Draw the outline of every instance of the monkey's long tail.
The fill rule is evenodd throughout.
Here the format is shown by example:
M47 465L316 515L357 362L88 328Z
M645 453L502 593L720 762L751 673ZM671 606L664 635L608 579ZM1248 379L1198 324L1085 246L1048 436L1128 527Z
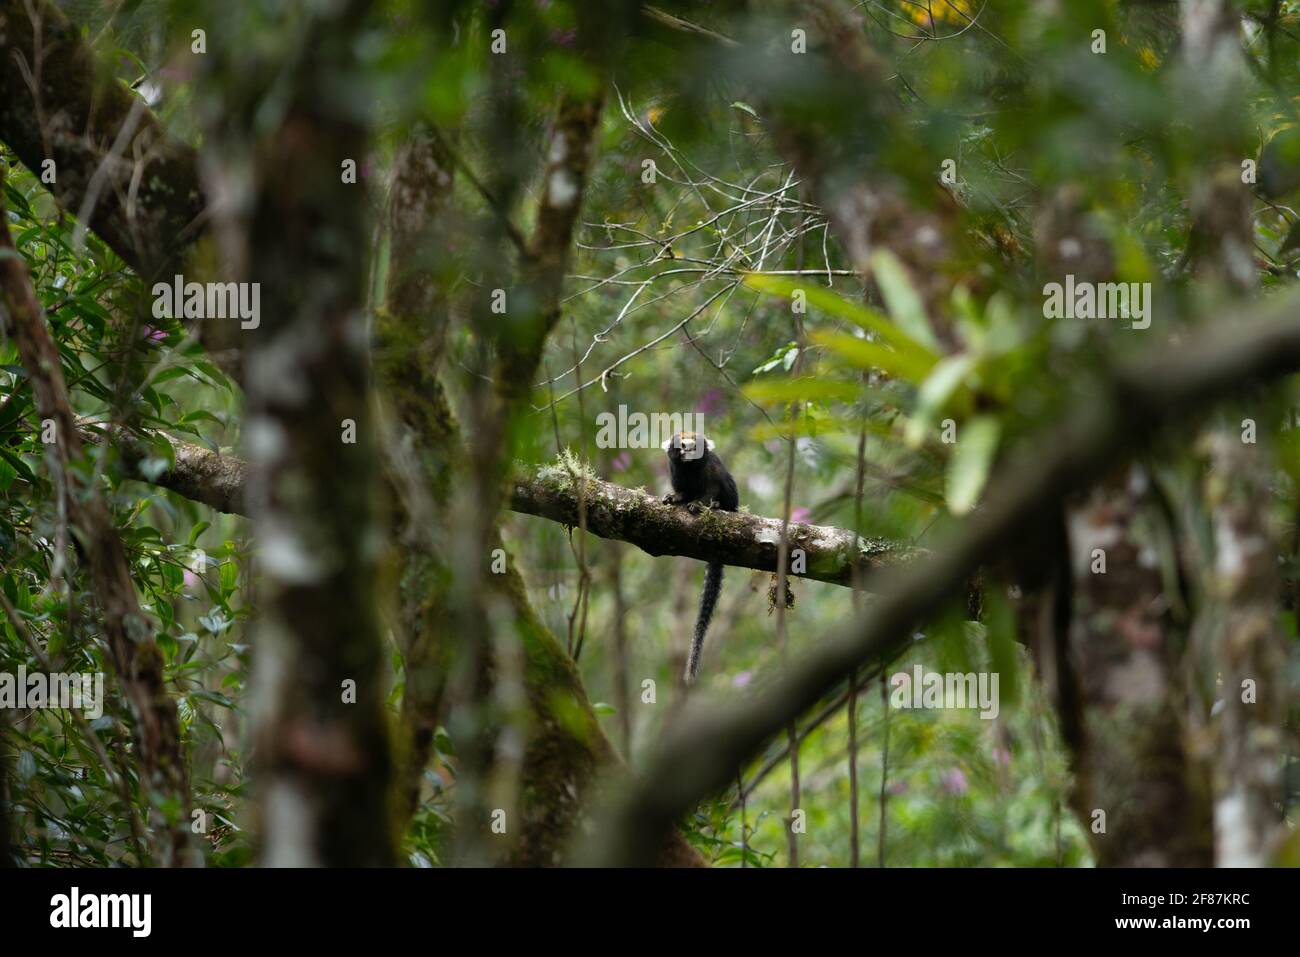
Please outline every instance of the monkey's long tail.
M694 633L691 644L686 668L685 679L687 684L693 683L697 676L704 638L721 590L724 567L722 563L710 562L707 566L704 586Z

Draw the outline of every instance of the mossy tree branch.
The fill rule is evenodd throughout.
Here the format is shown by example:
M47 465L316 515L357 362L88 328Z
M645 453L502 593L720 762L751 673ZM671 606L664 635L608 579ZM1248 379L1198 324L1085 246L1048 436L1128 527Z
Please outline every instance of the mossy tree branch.
M781 521L774 517L708 511L695 515L678 506L667 505L643 489L631 489L592 476L575 479L565 467L550 464L514 481L508 503L511 511L577 527L579 504L578 482L586 482L587 531L599 537L633 544L651 556L679 556L774 573ZM116 428L109 435L129 475L227 513L246 514L241 500L250 472L249 464L236 456L218 453L168 436L175 456L175 466L155 476L146 476L140 466L152 455L146 441L139 436ZM834 526L790 523L792 548L803 549L807 568L796 577L849 587L852 579L852 531ZM860 561L869 572L922 556L925 550L887 539L862 537L859 547ZM105 433L84 426L81 433L91 440L102 440Z
M579 498L585 496L586 530L598 536L635 545L652 556L674 555L775 573L782 520L739 512L705 511L697 515L679 506L668 505L642 489L631 489L592 477L573 478L566 469L552 465L515 481L509 505L513 511L545 518L570 526L578 526ZM854 562L853 531L836 527L792 522L789 526L792 572L794 576L851 587ZM917 556L921 550L894 541L863 538L859 541L856 561L869 571Z
M44 160L55 160L55 180L48 186L63 206L76 216L88 211L86 222L127 264L146 280L171 267L195 237L204 206L194 150L170 137L145 103L114 77L83 38L80 30L49 0L0 0L0 119L0 137L28 168L40 174Z

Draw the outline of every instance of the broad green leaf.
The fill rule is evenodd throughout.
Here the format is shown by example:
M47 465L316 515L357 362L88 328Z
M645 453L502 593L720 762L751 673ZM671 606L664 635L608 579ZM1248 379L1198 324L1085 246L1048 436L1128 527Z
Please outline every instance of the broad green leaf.
M814 330L809 333L812 341L829 349L859 368L880 370L902 381L917 385L924 381L931 366L909 354L888 348L880 343L842 333L833 333Z
M832 380L802 377L797 379L765 380L748 383L743 390L745 395L757 402L783 403L815 400L852 402L861 396L859 387L852 383Z
M751 374L757 375L772 371L783 364L788 369L793 363L793 359L786 363L786 355L792 351L797 354L797 344L792 341L781 346L773 353L771 357L753 369Z
M239 568L236 562L232 561L226 561L221 564L219 571L219 577L221 589L223 597L230 595L235 590L238 580Z
M179 589L183 582L184 570L174 562L168 561L160 561L158 564L159 571L163 580L168 587L175 590Z
M949 509L954 515L964 515L974 508L986 484L998 446L1001 427L997 417L984 415L977 417L959 426L953 454L947 471L946 496Z
M892 253L882 249L876 252L871 259L872 272L893 321L914 340L935 351L939 352L939 345L930 326L921 297L912 284L902 264Z
M153 377L152 381L154 385L158 385L174 379L186 376L192 376L191 370L178 366L170 368L164 370Z
M12 467L16 474L29 483L35 483L37 479L25 462L18 456L0 447L0 457Z
M791 299L799 292L803 294L808 305L821 310L830 315L847 320L876 335L899 351L931 367L940 359L937 352L918 341L879 312L861 304L851 302L810 279L799 283L786 277L750 273L744 277L744 283L759 292Z
M979 354L983 352L987 335L984 322L976 302L964 286L959 286L953 290L951 298L955 326L969 351Z
M923 442L926 430L962 385L964 380L974 366L976 358L967 354L945 357L936 365L919 389L916 409L908 422L905 438L909 445L918 446Z

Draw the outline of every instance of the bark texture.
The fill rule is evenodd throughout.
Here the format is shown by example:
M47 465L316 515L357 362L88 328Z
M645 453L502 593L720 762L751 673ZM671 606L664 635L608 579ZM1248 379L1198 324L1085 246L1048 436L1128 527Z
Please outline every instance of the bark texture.
M1194 630L1194 646L1211 665L1199 683L1210 692L1193 714L1202 733L1203 761L1212 768L1215 863L1221 866L1261 866L1267 863L1279 834L1284 705L1287 690L1283 672L1285 657L1276 618L1278 531L1261 503L1270 501L1268 444L1256 437L1271 413L1256 402L1240 406L1246 418L1223 416L1214 422L1198 445L1208 472L1201 488L1193 490L1212 530L1213 552L1197 565L1202 600ZM1192 123L1207 130L1191 191L1193 219L1188 256L1210 294L1236 298L1251 297L1258 291L1252 194L1241 178L1240 159L1250 151L1253 136L1245 92L1248 69L1242 47L1240 9L1230 0L1185 0L1181 3L1185 88L1198 94L1189 98Z
M1170 579L1161 565L1170 552L1157 537L1163 529L1148 475L1137 465L1117 470L1070 513L1070 531L1074 573L1074 615L1069 634L1069 657L1077 674L1083 710L1082 737L1073 754L1077 782L1071 800L1089 834L1098 865L1136 867L1207 866L1212 863L1209 780L1193 751L1182 660L1187 644L1187 623L1174 617L1166 592Z
M399 613L406 664L406 685L398 731L401 771L398 802L403 820L413 812L456 655L456 611L450 591L460 570L451 558L455 553L454 485L467 481L466 465L470 457L438 373L448 316L446 299L432 279L434 264L425 258L445 249L441 220L454 174L439 137L416 135L399 151L390 197L389 220L394 252L385 304L376 321L376 381L395 434L393 447L403 450L390 469L399 500ZM519 570L508 560L502 573L483 576L488 607L505 607L522 648L523 752L517 774L518 805L498 861L517 866L552 866L564 861L576 828L593 796L600 772L621 763L591 707L575 665L533 611ZM658 860L671 866L702 866L702 858L675 832L666 838ZM492 701L506 679L490 656L480 697ZM489 533L487 555L505 547L495 518ZM568 232L562 228L553 242L568 244ZM570 143L568 148L585 151L585 145ZM558 284L548 294L558 298Z
M249 280L261 284L261 314L259 327L244 331L248 404L244 433L253 469L248 499L258 541L258 625L254 714L262 862L272 866L378 866L396 860L390 811L392 764L386 714L388 668L375 609L376 567L382 538L375 521L377 439L371 408L364 301L366 266L359 239L370 234L364 189L341 176L342 159L365 159L368 131L335 91L340 78L356 68L355 39L370 4L357 0L297 13L303 53L288 73L250 74L238 60L223 64L230 101L220 141L251 146L258 187L247 224ZM284 98L279 122L267 131L256 119L270 88Z
M48 187L70 213L81 216L130 267L147 280L168 270L197 234L203 205L194 150L170 137L141 100L113 76L83 39L80 30L49 0L0 0L0 137L32 172L41 174L44 160L53 159L56 178Z

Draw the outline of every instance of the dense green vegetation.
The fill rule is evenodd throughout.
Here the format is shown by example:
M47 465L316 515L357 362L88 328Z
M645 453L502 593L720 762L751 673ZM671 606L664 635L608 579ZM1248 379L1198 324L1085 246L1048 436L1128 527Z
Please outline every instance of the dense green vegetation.
M6 225L57 351L84 443L63 472L41 407L43 374L19 348L21 269L7 274L0 341L0 671L104 673L104 713L8 708L0 725L0 765L13 858L23 866L548 863L616 852L607 810L674 736L733 730L699 716L770 700L773 726L723 770L732 783L696 788L665 862L730 866L1085 866L1225 862L1214 802L1236 794L1246 856L1233 862L1295 863L1297 481L1292 327L1223 386L1179 348L1253 340L1274 310L1294 325L1300 2L36 3L91 59L56 46L44 69L50 92L0 109ZM869 537L878 551L861 573L728 566L697 683L680 682L703 575L699 559L747 535L728 515L666 527L666 508L638 504L618 535L601 509L601 481L669 492L667 460L654 443L600 442L602 414L691 414L736 478L744 514ZM963 588L909 619L906 629L855 617L912 586L897 571L944 553L999 502L1039 501L1033 463L1077 453L1044 501L989 541ZM997 716L888 705L891 675L923 670L999 676ZM260 327L158 312L152 281L262 281ZM106 501L142 614L128 621L135 663L116 661L96 545L104 538L80 514ZM157 654L164 701L174 704L183 784L156 758L124 673L147 674ZM1126 283L1133 314L1056 316L1050 283ZM141 253L111 227L151 208L208 204L187 230L142 218L159 250ZM75 108L88 94L155 119L160 140L96 125ZM819 672L810 708L782 680L860 635L855 667ZM576 518L560 521L514 482L541 474ZM1123 369L1164 369L1150 396L1125 386ZM86 131L82 170L59 116ZM0 16L28 24L25 4L0 1Z

